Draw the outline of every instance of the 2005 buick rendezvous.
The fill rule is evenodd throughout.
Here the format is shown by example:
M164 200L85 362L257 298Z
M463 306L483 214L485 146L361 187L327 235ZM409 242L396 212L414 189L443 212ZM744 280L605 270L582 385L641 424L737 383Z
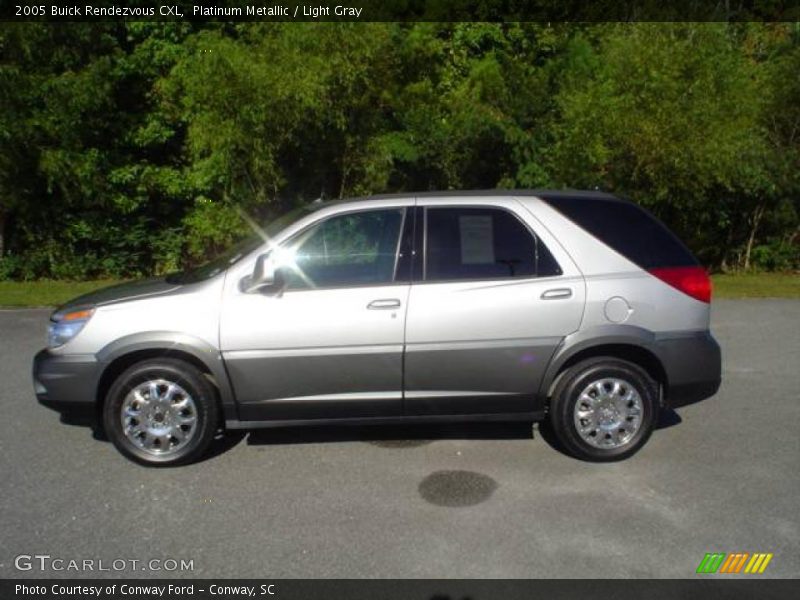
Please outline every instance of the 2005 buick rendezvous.
M218 429L256 428L291 424L459 420L546 420L566 450L580 458L604 462L630 456L648 440L662 405L676 406L714 395L720 384L720 350L709 331L711 282L688 250L657 220L632 203L598 192L496 191L385 196L297 209L272 225L268 241L256 236L220 259L194 270L169 277L116 286L75 299L52 314L48 347L35 357L34 388L41 402L60 408L79 403L98 406L108 435L123 454L145 464L183 464L202 455Z

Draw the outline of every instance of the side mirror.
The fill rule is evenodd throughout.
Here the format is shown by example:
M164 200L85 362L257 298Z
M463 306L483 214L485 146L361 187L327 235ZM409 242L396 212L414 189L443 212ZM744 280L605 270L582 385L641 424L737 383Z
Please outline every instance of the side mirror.
M276 277L276 267L269 254L263 254L258 257L254 266L253 273L241 279L239 286L241 291L245 293L253 293L263 288L274 284Z

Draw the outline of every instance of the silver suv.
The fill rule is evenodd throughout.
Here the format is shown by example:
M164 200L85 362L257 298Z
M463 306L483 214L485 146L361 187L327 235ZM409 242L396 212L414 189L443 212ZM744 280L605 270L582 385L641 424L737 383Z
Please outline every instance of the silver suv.
M658 221L633 203L599 192L495 191L382 196L299 208L221 258L196 269L167 277L120 285L77 298L51 315L49 347L35 357L33 372L36 395L43 404L62 409L78 404L97 407L108 436L123 454L144 464L182 464L199 458L220 430L264 428L294 424L419 422L469 420L543 420L566 451L582 460L607 461L629 457L647 442L662 406L677 406L712 396L720 386L721 351L709 331L711 286L708 277L685 246Z

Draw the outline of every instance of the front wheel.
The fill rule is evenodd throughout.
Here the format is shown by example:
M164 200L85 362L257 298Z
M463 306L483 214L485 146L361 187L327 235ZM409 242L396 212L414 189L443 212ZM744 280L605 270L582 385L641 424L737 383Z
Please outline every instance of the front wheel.
M600 357L583 361L569 368L557 385L550 403L550 423L557 438L568 452L577 458L597 462L606 462L624 459L634 454L645 444L654 429L658 413L658 397L657 384L643 369L632 363L619 359Z
M214 387L196 367L179 359L152 359L135 364L120 375L109 390L104 407L104 424L106 432L118 450L127 457L144 465L164 466L188 463L198 459L207 449L215 434L219 418Z

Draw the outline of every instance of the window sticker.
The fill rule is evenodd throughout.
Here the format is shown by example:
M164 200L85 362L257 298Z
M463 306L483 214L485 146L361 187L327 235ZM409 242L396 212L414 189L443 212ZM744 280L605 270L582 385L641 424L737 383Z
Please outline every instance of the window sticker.
M491 216L469 216L465 215L459 217L459 222L461 246L461 263L465 265L472 264L495 264L493 236L493 222Z

